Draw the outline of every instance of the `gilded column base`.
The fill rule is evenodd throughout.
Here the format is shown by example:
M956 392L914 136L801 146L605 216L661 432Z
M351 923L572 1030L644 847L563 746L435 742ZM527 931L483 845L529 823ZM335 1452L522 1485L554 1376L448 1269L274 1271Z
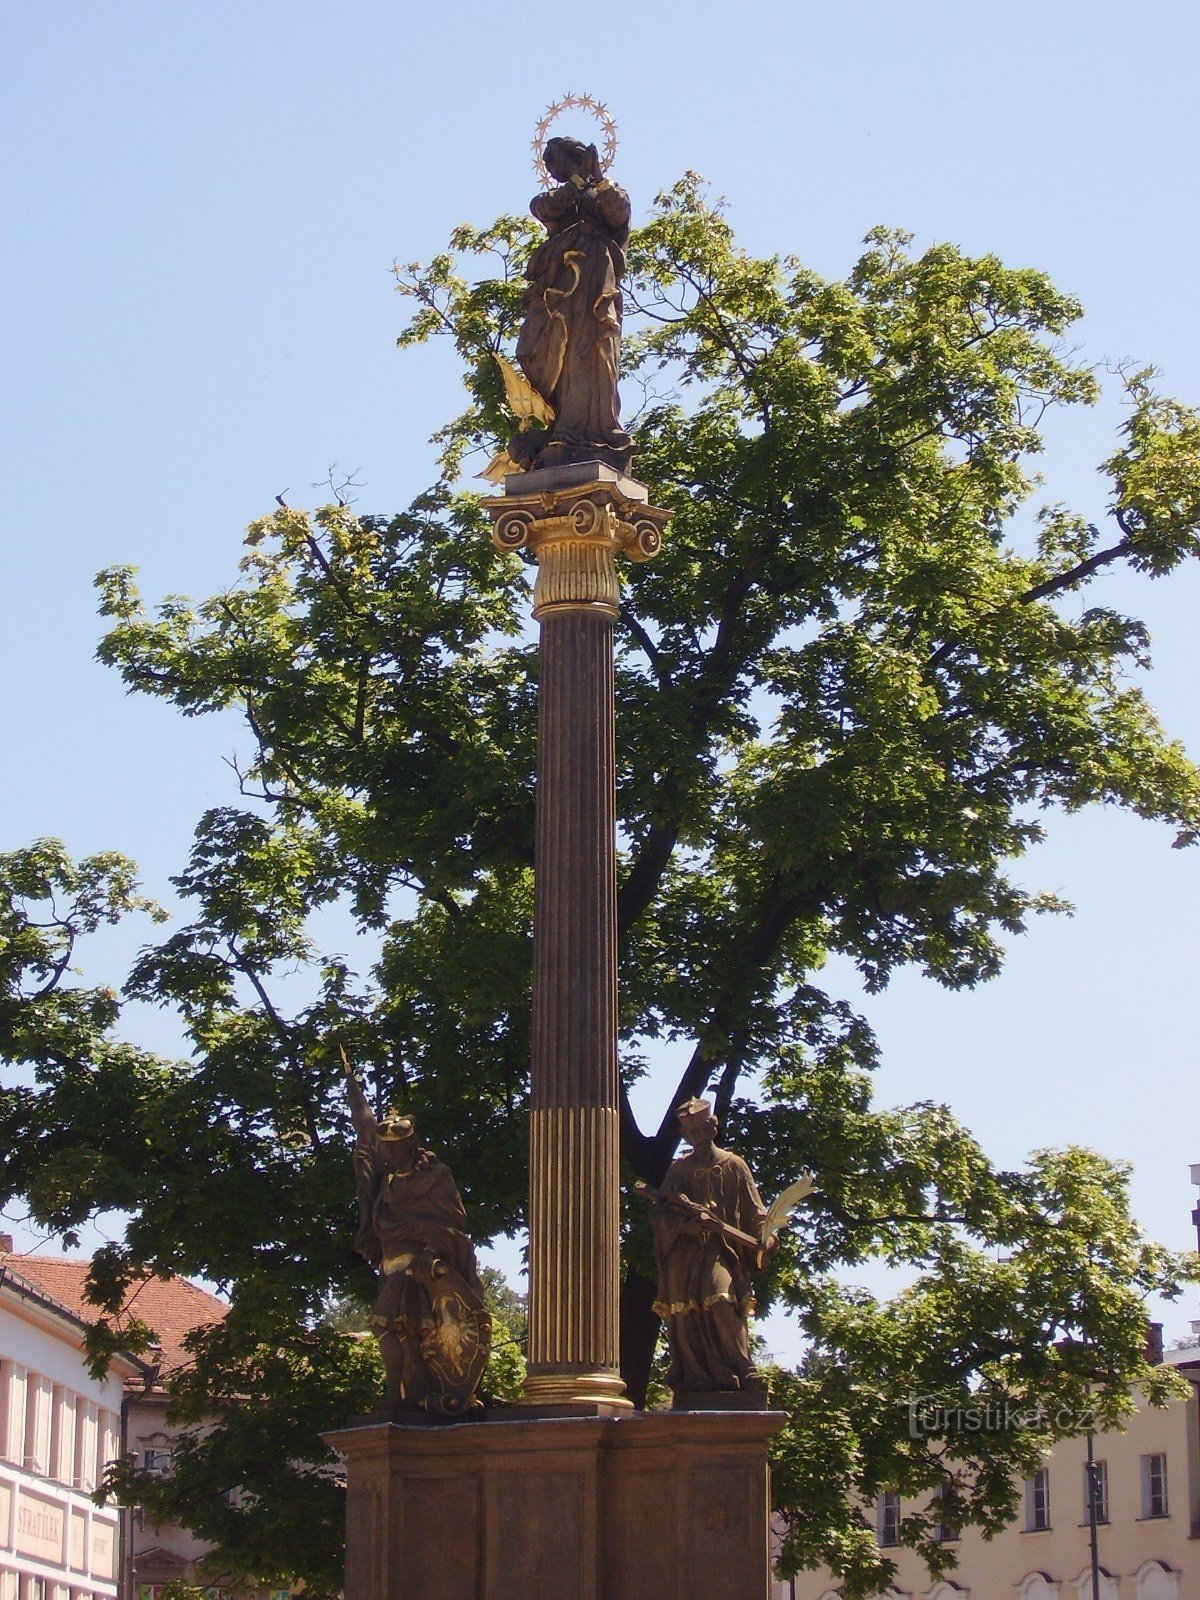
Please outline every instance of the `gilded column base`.
M523 1384L523 1394L519 1404L531 1406L574 1407L592 1409L601 1408L606 1411L633 1410L632 1403L625 1395L625 1387L618 1373L601 1370L574 1372L554 1371L542 1374L534 1372L528 1374Z

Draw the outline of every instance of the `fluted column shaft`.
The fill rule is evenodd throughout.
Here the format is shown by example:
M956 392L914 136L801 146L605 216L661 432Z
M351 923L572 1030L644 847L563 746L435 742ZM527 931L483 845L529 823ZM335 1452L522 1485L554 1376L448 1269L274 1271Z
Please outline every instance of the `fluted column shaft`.
M620 1396L618 1330L618 1088L616 1046L615 766L612 610L595 604L553 606L541 614L532 1037L529 1368L528 1397L532 1400L611 1400Z
M580 469L508 477L504 496L488 504L498 549L531 548L539 562L533 612L541 627L537 774L530 1162L530 1298L525 1402L594 1411L627 1406L619 1373L619 1148L616 962L615 763L613 625L619 614L618 552L642 562L656 553L667 514L647 505L643 486L596 462Z

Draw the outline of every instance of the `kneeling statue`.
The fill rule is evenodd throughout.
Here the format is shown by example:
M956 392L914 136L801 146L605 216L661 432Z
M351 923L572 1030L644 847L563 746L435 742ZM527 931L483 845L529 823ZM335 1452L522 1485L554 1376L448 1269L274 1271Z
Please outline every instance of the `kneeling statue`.
M454 1417L481 1406L474 1394L488 1359L492 1332L470 1238L466 1231L466 1213L449 1168L417 1143L413 1118L392 1111L381 1121L375 1118L360 1084L346 1063L347 1095L357 1138L354 1160L360 1224L354 1247L379 1273L377 1296L371 1319L386 1371L388 1392L380 1414L395 1418L407 1411Z

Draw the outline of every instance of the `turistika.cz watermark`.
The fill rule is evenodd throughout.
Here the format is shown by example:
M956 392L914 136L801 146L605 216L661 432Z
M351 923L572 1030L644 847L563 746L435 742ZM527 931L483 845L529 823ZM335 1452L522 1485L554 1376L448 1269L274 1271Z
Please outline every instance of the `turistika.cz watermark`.
M1023 1403L1005 1399L966 1404L948 1405L932 1396L913 1396L906 1400L910 1438L942 1438L965 1434L982 1434L1012 1431L1038 1431L1070 1434L1089 1432L1095 1425L1094 1409L1090 1407L1051 1407L1041 1403Z

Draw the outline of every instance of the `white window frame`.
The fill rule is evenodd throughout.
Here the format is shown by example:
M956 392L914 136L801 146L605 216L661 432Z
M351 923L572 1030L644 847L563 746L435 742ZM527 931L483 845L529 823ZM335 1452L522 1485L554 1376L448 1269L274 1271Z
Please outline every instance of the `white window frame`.
M1153 1452L1141 1456L1142 1520L1158 1520L1168 1518L1170 1513L1168 1465L1166 1452Z
M943 1519L941 1512L941 1507L945 1497L944 1491L939 1488L930 1507L934 1520L934 1535L938 1543L958 1543L961 1538L961 1529L946 1523Z
M1098 1487L1096 1519L1098 1526L1107 1525L1110 1521L1108 1464L1106 1459L1097 1459L1094 1463L1098 1473ZM1086 1527L1090 1525L1090 1495L1088 1465L1085 1461L1083 1465L1083 1508L1082 1525Z
M1025 1532L1048 1532L1051 1527L1051 1509L1049 1471L1048 1465L1038 1469L1033 1476L1025 1480Z
M900 1544L899 1531L902 1512L900 1495L892 1491L885 1491L879 1495L877 1506L877 1540L881 1548L892 1548ZM894 1516L894 1536L890 1536L893 1531L892 1524Z

